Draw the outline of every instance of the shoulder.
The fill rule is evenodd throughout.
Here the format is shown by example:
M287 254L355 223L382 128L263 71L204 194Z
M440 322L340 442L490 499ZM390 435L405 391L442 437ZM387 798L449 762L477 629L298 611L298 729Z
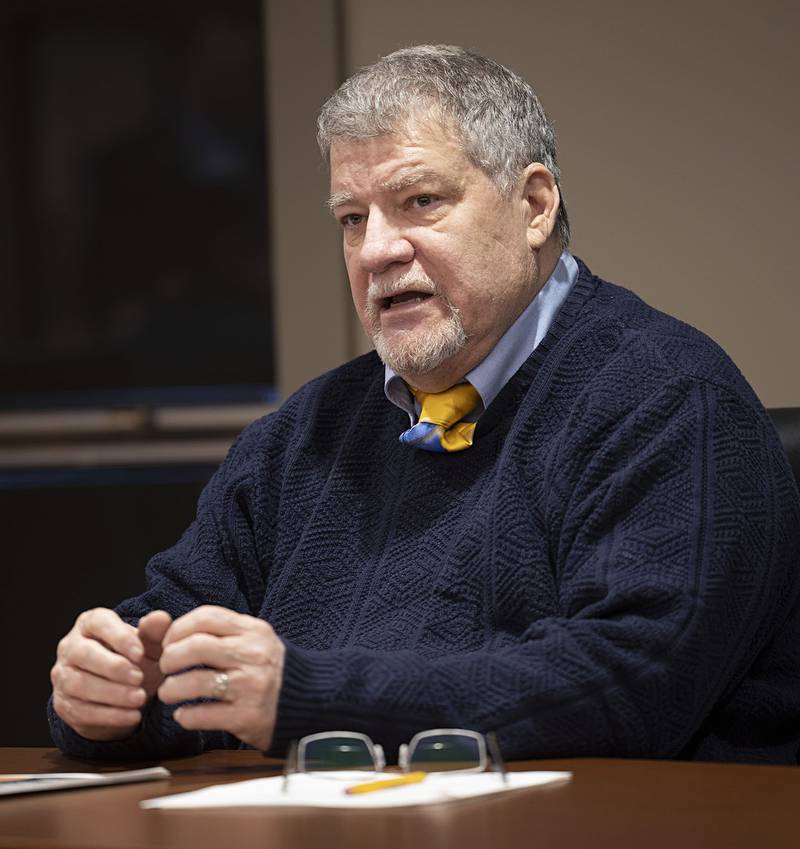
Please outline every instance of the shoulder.
M383 394L383 366L375 353L370 351L313 379L291 394L278 409L252 422L238 437L230 452L241 465L249 455L279 452L310 427L334 427L347 419L345 412L355 404L362 403L366 398Z
M581 274L591 276L595 285L593 297L587 300L575 327L575 343L580 347L596 348L601 354L594 378L604 382L619 382L634 390L636 385L667 380L690 384L701 383L713 386L723 393L738 397L745 406L761 409L757 396L733 361L717 343L698 329L649 305L632 291L592 275L586 266L580 263Z
M760 446L759 451L782 464L780 442L764 407L738 368L717 343L697 329L650 306L631 291L598 278L581 263L582 285L592 292L581 305L544 370L555 468L569 455L579 463L597 455L601 445L630 456L659 448L673 452L676 442L689 445L693 437L703 433L712 435L722 453L737 454L742 442Z

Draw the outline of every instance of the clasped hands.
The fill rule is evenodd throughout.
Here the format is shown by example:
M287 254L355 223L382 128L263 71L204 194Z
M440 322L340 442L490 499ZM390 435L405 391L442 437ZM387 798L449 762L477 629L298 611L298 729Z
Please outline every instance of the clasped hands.
M88 739L102 741L123 739L140 725L143 709L155 695L168 705L214 695L220 672L228 676L223 700L192 705L183 705L174 712L175 720L185 729L226 731L258 749L267 750L272 740L281 682L285 647L267 622L217 606L202 606L173 621L169 614L158 609L141 618L137 628L123 621L113 610L98 608L81 613L70 632L59 642L56 662L51 671L54 710L69 726Z

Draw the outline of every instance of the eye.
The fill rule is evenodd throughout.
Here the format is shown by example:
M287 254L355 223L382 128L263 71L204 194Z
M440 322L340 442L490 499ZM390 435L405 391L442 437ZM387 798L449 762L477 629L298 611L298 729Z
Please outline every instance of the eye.
M343 228L353 228L358 226L365 220L365 216L355 213L352 213L341 216L340 221Z
M414 196L411 200L412 205L415 205L419 207L427 207L434 203L435 197L432 195L423 194L423 195Z

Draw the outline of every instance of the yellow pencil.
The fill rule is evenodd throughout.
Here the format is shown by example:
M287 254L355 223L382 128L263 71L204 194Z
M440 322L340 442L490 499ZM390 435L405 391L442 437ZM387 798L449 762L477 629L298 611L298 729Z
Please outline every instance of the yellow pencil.
M427 775L425 771L419 771L400 775L395 778L382 779L354 785L345 789L345 794L356 794L367 793L379 790L420 782L424 780Z

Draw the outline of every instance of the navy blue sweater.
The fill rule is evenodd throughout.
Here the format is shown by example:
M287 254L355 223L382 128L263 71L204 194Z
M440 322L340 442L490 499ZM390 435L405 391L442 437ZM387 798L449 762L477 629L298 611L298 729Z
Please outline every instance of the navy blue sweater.
M579 278L545 339L481 417L472 449L448 455L420 451L397 441L408 417L384 398L382 365L371 353L306 384L276 413L253 424L241 435L201 497L196 520L175 547L153 558L147 569L147 590L117 609L130 622L156 607L178 616L205 602L266 618L288 646L273 750L304 734L327 729L363 730L391 751L421 728L450 727L496 730L506 758L606 756L797 762L800 733L799 620L800 512L798 493L776 435L755 395L726 355L701 333L648 307L633 294L596 278L582 264ZM228 734L185 732L172 720L172 709L155 701L134 736L108 745L85 741L50 713L54 740L64 751L91 757L166 756L241 745Z

